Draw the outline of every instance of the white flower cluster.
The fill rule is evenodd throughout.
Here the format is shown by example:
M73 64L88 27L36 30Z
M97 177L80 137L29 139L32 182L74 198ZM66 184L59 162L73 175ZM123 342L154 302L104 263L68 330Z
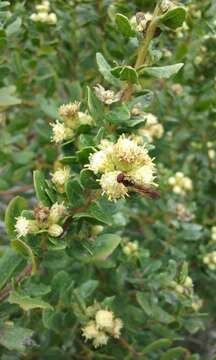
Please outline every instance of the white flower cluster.
M68 181L71 176L71 172L70 167L66 166L65 167L57 169L54 173L51 174L51 180L54 184L55 185L58 192L60 193L64 193L65 189L65 185L67 181Z
M142 136L147 138L149 142L152 142L154 138L158 139L161 138L164 132L164 128L163 127L158 121L156 116L151 113L143 113L143 115L146 120L145 127L139 129L138 131L138 135Z
M46 0L45 0L40 4L36 5L35 10L36 8L37 13L33 13L30 17L31 20L35 22L41 22L53 25L57 23L57 17L55 13L49 13L50 9L50 2Z
M123 246L122 250L125 255L129 257L137 257L138 255L139 245L137 241L132 241L134 242L129 241L128 243Z
M183 92L184 89L183 89L182 85L178 83L175 83L171 85L171 90L178 96L180 96Z
M55 123L51 123L52 131L52 141L58 144L58 143L62 143L63 141L71 139L73 137L74 131L78 126L89 124L87 125L92 125L93 121L92 117L88 114L79 111L80 107L80 102L75 101L74 103L70 103L61 105L59 109L59 114L63 121L56 120L56 122Z
M121 96L121 94L123 93L119 92L115 94L112 90L106 90L99 84L97 84L94 88L95 93L98 99L104 103L108 105L110 105L115 102L117 102L120 100Z
M184 194L188 191L191 191L193 187L192 182L192 181L189 177L183 176L185 175L181 172L177 172L176 174L168 179L168 183L172 186L174 194L175 193L181 195L186 195Z
M96 174L101 173L102 175L99 181L103 191L103 193L107 195L109 200L115 200L128 195L129 190L131 191L133 186L144 187L148 187L155 185L154 180L155 166L145 146L140 146L133 140L122 135L115 144L107 141L101 142L100 150L90 155L89 160L89 164L85 165Z
M171 284L171 286L178 294L183 295L192 295L193 293L193 282L190 276L187 276L184 281L184 282L180 284L174 281Z
M212 241L216 241L216 226L213 226L211 229L211 237Z
M212 252L206 254L203 258L203 263L207 265L210 270L216 270L216 251L212 251Z
M33 220L27 219L26 217L22 216L17 217L15 225L15 230L17 234L18 238L27 236L29 234L37 234L41 230L47 231L50 236L54 237L58 237L63 233L63 229L58 223L66 213L66 207L62 204L54 203L51 208L43 207L45 206L40 206L34 209L34 215L35 219Z
M112 312L108 310L102 310L104 309L97 310L97 306L94 305L86 309L91 315L91 320L89 320L87 324L82 328L82 335L86 340L92 340L94 348L97 348L101 346L106 345L108 341L110 336L111 336L117 339L120 337L120 332L123 326L122 320L118 318L114 318L114 316Z

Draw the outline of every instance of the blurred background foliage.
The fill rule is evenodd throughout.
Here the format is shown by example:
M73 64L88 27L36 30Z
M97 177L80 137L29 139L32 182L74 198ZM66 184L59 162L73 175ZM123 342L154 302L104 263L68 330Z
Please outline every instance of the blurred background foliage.
M143 347L161 337L167 338L178 347L183 346L189 350L177 350L166 357L154 350L142 359L207 359L216 360L215 336L216 308L214 299L216 275L203 264L203 255L216 249L216 245L211 239L211 230L216 224L214 195L216 191L215 169L216 161L216 99L215 95L216 85L215 55L216 37L216 1L183 1L188 10L188 15L183 27L171 32L165 31L155 40L150 52L155 64L164 65L181 62L185 64L183 70L173 78L168 80L143 79L143 87L154 91L154 99L146 110L155 114L165 130L162 138L155 141L151 154L156 158L161 195L161 199L153 203L137 196L130 198L130 207L125 207L119 202L115 225L110 230L117 231L122 228L121 236L140 242L140 260L127 260L121 250L116 251L113 258L102 270L97 266L90 269L76 263L70 269L70 257L60 252L54 252L44 260L46 278L37 290L29 279L23 286L33 295L48 296L59 305L54 315L50 309L43 310L43 319L39 311L21 314L14 304L2 304L0 308L0 320L14 321L36 331L35 344L27 344L30 351L24 354L22 346L19 353L0 348L1 360L28 359L97 359L136 359L138 355L112 342L103 352L91 355L84 347L80 338L73 342L77 327L75 316L67 311L67 305L61 309L62 293L65 284L70 282L68 276L73 273L73 279L76 284L96 277L102 281L96 297L100 298L116 295L115 309L119 310L126 327L125 332L133 344ZM105 0L51 0L51 9L57 16L57 23L53 25L33 22L30 18L38 2L13 0L10 5L5 1L0 2L0 170L1 218L3 218L6 206L14 194L21 194L34 204L35 200L32 182L32 170L41 169L48 173L59 155L57 147L50 141L51 133L50 122L56 119L59 105L76 100L82 101L83 108L87 108L86 95L86 85L91 87L99 83L108 87L98 70L95 54L100 51L112 67L121 64L133 65L138 42L136 38L124 38L116 29L115 14L119 12L131 18L138 11L151 11L155 3L150 0L119 1ZM171 281L184 262L189 265L189 273L193 280L195 292L204 303L199 313L187 313L188 299L181 299L181 306L166 289L167 282ZM175 207L179 202L179 196L173 193L168 181L169 177L180 170L193 180L193 190L182 201L193 216L190 222L177 218ZM1 254L9 246L2 222L1 225L0 244ZM173 308L179 322L176 327L169 309ZM60 288L57 295L50 289L51 284ZM84 236L86 229L73 228ZM142 296L135 294L141 285ZM149 303L142 298L146 291ZM147 285L140 284L143 275ZM59 276L53 277L53 273L58 272ZM136 295L141 308L137 305ZM2 316L6 309L7 316Z

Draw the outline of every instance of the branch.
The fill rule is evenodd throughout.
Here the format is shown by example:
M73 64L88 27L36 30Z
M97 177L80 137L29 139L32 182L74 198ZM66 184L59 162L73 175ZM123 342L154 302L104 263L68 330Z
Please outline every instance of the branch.
M29 190L33 189L33 186L31 185L27 185L23 186L19 188L13 188L9 190L1 191L0 192L0 196L5 196L12 195L18 193L22 193Z
M148 27L144 38L142 44L139 49L138 51L137 58L134 67L136 69L138 69L141 65L145 64L146 59L148 52L148 50L150 43L154 36L157 26L158 23L157 18L160 13L159 0L155 8L152 19ZM133 92L133 86L132 84L128 84L123 91L122 100L127 102L130 98Z
M28 264L24 269L16 278L16 283L21 283L24 279L30 275L31 275L32 269L32 264ZM12 289L12 287L11 283L8 283L0 292L0 301L2 301L6 298L7 298L9 294Z

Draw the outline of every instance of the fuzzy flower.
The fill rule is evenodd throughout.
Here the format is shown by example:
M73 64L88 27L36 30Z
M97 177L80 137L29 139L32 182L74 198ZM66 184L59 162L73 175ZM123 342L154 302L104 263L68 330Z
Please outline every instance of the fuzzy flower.
M87 166L88 168L96 174L101 173L106 171L110 171L114 169L112 162L111 155L112 157L112 147L108 147L107 149L101 150L94 153L90 155L89 159L89 163Z
M137 169L130 172L128 172L128 176L138 185L143 186L149 186L154 185L154 181L155 177L154 175L155 169L152 163L148 164L150 165L145 165L138 168Z
M178 294L183 295L189 296L193 294L193 282L191 277L189 276L187 276L184 281L184 282L180 284L174 281L173 281L171 285Z
M64 187L65 183L69 180L70 176L71 176L70 169L69 167L64 167L64 168L56 170L52 175L51 173L52 179L52 181L56 186L60 192L64 192Z
M75 102L61 105L58 111L59 111L59 115L65 120L72 120L78 117L78 113L80 108L80 102L76 101Z
M101 346L106 345L109 339L108 335L106 335L106 333L102 331L99 331L97 336L96 336L93 341L93 345L96 349L97 348Z
M91 340L97 337L99 332L96 325L95 321L91 320L93 321L89 321L86 326L82 328L82 332L83 338L84 336L86 340Z
M57 17L55 13L49 13L50 8L50 4L49 1L44 0L41 4L36 5L35 8L37 12L32 14L31 13L30 19L35 22L39 22L46 23L52 25L56 24L57 22Z
M151 160L149 156L147 151L144 146L138 146L136 142L129 138L127 138L123 135L122 135L114 146L114 153L119 162L120 160L126 164L136 164L144 165L150 162L151 162Z
M46 0L44 1L40 4L36 5L35 7L38 12L49 12L50 8L50 4L48 0L47 2Z
M216 251L213 251L207 254L203 257L203 263L207 265L210 270L216 270Z
M155 166L145 147L140 145L134 140L126 137L122 135L115 144L105 140L101 142L100 147L99 145L100 150L89 156L89 164L85 165L96 174L103 174L99 180L103 193L107 195L109 200L116 200L127 195L129 191L137 191L133 185L148 186L155 185L154 180Z
M94 87L95 93L96 95L99 100L108 105L110 105L115 102L119 101L121 97L121 92L120 92L116 94L111 90L106 90L99 84L98 84Z
M174 83L171 87L172 91L178 96L179 96L183 93L183 89L182 85L178 83Z
M95 318L97 327L99 329L109 329L113 327L113 313L111 311L105 310L99 310L96 314Z
M82 112L79 111L78 114L79 124L82 125L93 125L94 121L93 119L88 113Z
M60 225L56 224L52 224L48 229L49 236L50 234L53 237L58 237L63 233L63 229Z
M50 210L49 219L52 223L56 223L66 214L67 210L63 203L54 203L51 208Z
M112 332L112 336L117 339L119 339L121 332L122 326L123 328L123 323L121 319L117 318L113 320L114 326L113 324Z
M52 136L52 141L58 144L59 143L63 142L64 140L68 139L73 136L73 131L65 126L65 124L61 123L57 120L56 122L51 124L52 128L53 135Z
M145 127L138 130L138 134L147 138L149 142L152 142L154 138L158 139L161 138L164 132L164 130L163 126L159 123L158 124L157 118L156 116L150 113L144 113L143 115L145 116L146 122Z
M117 181L117 177L119 173L118 171L112 171L114 172L109 172L102 175L100 180L99 181L102 188L103 194L105 194L107 195L109 200L113 200L115 201L118 199L127 195L128 191L127 187Z
M182 172L177 172L176 174L168 179L168 183L172 186L174 194L175 193L181 195L186 195L184 194L188 191L191 191L193 187L192 182L190 178L185 176L184 175Z
M18 235L18 237L26 236L29 232L29 220L22 216L20 216L16 218L16 220L15 229Z
M87 323L82 329L82 336L87 340L92 340L93 346L97 348L103 345L106 345L110 337L111 336L115 338L119 338L121 330L123 326L123 322L118 318L114 318L114 315L112 311L106 310L100 308L100 304L96 303L95 304L87 308L88 315L91 319Z
M21 237L23 237L31 233L34 233L38 231L38 228L36 222L33 220L29 220L24 217L24 216L20 216L16 218L15 229L15 230L17 233L18 238Z
M137 241L132 241L134 242L129 242L125 245L124 245L122 250L125 255L130 257L131 256L135 256L135 258L138 254L138 250L139 246Z

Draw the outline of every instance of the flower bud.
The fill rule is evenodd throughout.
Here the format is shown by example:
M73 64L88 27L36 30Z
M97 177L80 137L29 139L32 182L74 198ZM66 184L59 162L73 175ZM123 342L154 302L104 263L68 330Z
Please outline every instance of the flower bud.
M63 229L60 225L56 224L52 224L48 229L48 232L50 236L54 237L58 237L63 233Z

